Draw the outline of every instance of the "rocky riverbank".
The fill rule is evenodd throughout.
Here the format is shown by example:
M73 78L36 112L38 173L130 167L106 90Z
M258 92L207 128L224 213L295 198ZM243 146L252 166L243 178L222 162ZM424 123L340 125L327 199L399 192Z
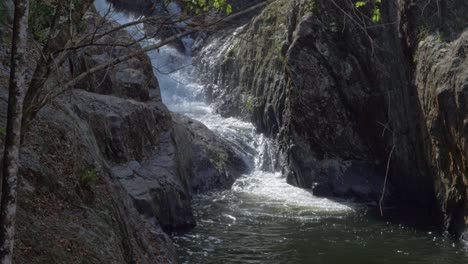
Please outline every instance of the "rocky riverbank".
M158 82L154 75L150 60L145 54L111 68L92 75L71 91L67 91L56 97L40 111L25 136L21 154L21 161L17 239L15 257L17 263L81 263L85 260L89 263L178 263L172 242L166 233L192 228L195 224L190 202L192 194L230 187L236 178L248 171L249 167L234 149L199 122L170 113L162 102ZM140 45L133 45L130 49L123 47L106 48L95 44L75 54L64 67L66 78L71 78L103 62L140 49ZM0 103L1 114L0 125L5 128L8 69L8 50L6 42L2 52L1 98ZM114 40L131 42L132 38L126 31L120 30L100 40L104 43L110 43ZM94 11L86 14L87 30L94 30L94 25L101 25L102 19ZM112 22L106 22L100 30L105 30L117 25ZM32 44L31 49L32 59L37 55Z

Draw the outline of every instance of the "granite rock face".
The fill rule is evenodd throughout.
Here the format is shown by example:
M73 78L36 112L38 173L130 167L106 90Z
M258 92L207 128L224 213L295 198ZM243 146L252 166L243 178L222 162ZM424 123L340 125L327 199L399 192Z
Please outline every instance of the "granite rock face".
M153 73L153 69L149 57L143 54L113 66L111 70L105 69L91 75L77 85L77 88L83 89L94 93L118 96L124 98L130 98L140 101L147 101L150 99L150 90L159 91L159 85L157 80ZM96 66L125 55L138 51L141 47L138 43L128 46L129 43L135 42L133 37L124 30L119 30L98 39L95 44L78 50L71 60L70 67L70 76L76 76ZM99 32L105 32L119 25L115 22L105 20L100 16L94 12L88 12L85 17L87 29L91 31L99 26ZM159 92L151 95L156 97L151 100L160 100Z
M434 169L436 191L441 203L443 212L445 216L445 224L451 233L462 234L468 225L468 198L467 194L468 188L467 166L468 154L468 55L468 30L464 30L459 36L451 41L442 41L435 35L429 36L421 40L417 49L416 62L415 84L418 90L418 96L424 117L425 133L430 137L425 139L428 146L428 158Z
M138 260L144 263L174 263L178 261L171 240L161 229L159 222L142 216L128 192L112 173L115 162L122 162L118 159L114 161L106 157L104 145L98 144L99 136L96 132L97 127L105 128L105 123L93 123L95 116L82 114L83 108L77 111L78 106L69 101L91 100L94 107L98 104L105 105L107 99L112 102L120 99L80 91L63 98L59 98L41 110L25 138L21 154L21 182L18 221L18 244L15 257L18 263L40 263L54 261L60 263L75 263L85 256L100 263L126 263ZM142 150L137 148L133 151L129 145L127 151L137 153ZM128 113L133 111L127 108Z
M383 173L382 162L375 159L374 148L382 147L384 139L371 133L383 130L378 123L372 123L367 117L385 119L382 102L384 98L375 98L370 82L365 75L365 71L355 55L349 53L353 46L339 45L340 37L329 32L328 26L310 11L307 1L275 1L249 23L232 30L233 36L211 36L211 44L200 52L198 64L204 74L200 80L210 84L207 97L217 104L219 113L228 116L234 115L252 120L259 130L278 140L281 154L278 160L288 164L284 172L291 184L307 188L315 188L317 193L348 198L355 198L361 201L375 201L382 191ZM379 109L373 113L366 108L374 106Z
M229 189L237 178L244 174L248 173L252 167L251 161L247 154L237 149L226 140L218 136L201 123L179 114L173 114L174 126L177 133L180 146L188 146L181 151L191 154L191 162L190 167L191 175L189 184L192 193L202 193L213 190Z

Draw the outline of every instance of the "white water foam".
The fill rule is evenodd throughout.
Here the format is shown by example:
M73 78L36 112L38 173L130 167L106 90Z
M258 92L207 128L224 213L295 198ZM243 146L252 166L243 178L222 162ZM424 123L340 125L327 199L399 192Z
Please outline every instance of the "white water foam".
M294 187L286 183L286 182L279 172L271 173L255 170L253 173L236 181L233 187L233 192L246 193L260 197L269 200L269 203L275 203L280 206L285 207L301 207L310 209L319 212L329 212L333 213L342 212L348 212L353 210L352 206L335 202L325 198L320 198L313 196L309 190Z

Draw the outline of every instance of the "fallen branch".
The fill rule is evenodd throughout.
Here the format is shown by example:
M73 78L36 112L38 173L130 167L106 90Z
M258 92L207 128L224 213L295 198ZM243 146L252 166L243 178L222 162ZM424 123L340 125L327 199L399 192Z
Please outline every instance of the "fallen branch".
M379 205L381 216L383 216L383 212L382 205L385 195L387 182L388 181L388 177L390 165L391 159L395 148L395 144L393 144L392 148L389 154L389 156L387 162L386 172L384 182L382 193L379 201Z

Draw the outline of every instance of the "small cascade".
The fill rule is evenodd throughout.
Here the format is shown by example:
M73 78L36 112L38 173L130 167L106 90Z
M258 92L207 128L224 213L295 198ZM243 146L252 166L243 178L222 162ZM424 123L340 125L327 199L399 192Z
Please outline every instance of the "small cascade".
M193 41L189 36L183 39L185 47L185 53L172 46L168 45L149 53L154 69L159 81L163 100L171 111L183 114L201 122L229 142L239 151L250 157L254 166L252 173L241 178L234 184L231 193L248 193L258 195L259 199L264 199L264 203L275 201L286 204L305 206L310 206L320 210L350 212L352 207L312 196L311 192L288 185L279 172L275 171L276 157L272 142L262 134L258 134L252 124L232 117L226 118L216 113L212 106L205 103L203 96L205 85L197 83L196 70L192 64L191 49ZM127 23L137 18L127 16L117 12L112 12L112 18L119 23ZM104 0L99 0L96 5L101 14L110 9L108 5ZM171 3L168 10L175 15L180 13L180 9L175 3ZM142 31L141 27L126 29L135 35ZM157 39L149 39L143 45L158 43Z

